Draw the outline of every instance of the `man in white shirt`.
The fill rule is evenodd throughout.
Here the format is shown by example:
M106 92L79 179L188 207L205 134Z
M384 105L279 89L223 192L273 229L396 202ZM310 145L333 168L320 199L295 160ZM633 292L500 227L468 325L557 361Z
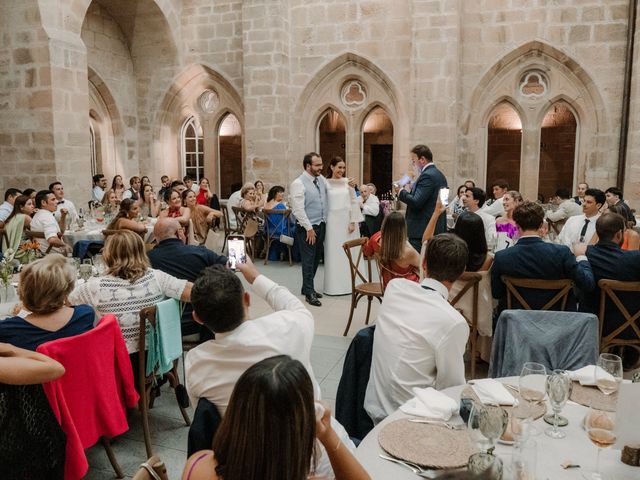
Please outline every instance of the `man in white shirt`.
M131 187L123 192L123 199L131 198L132 200L137 201L140 199L141 177L137 176L131 177L129 182Z
M360 194L361 202L360 207L365 220L361 223L360 230L362 236L370 237L380 230L382 216L379 216L380 212L380 203L378 198L375 194L375 186L372 184L363 184L360 188Z
M495 217L485 212L482 208L486 198L485 192L481 189L476 187L471 187L466 189L465 193L462 196L462 202L467 211L477 214L482 219L484 226L485 236L488 243L496 236L496 221Z
M98 203L101 203L107 188L107 178L102 174L97 174L93 176L93 181L92 196L91 200Z
M71 249L62 241L62 238L60 225L53 215L57 208L57 202L55 194L50 190L41 190L36 195L36 205L39 209L35 214L31 222L31 232L44 232L44 241L40 240L40 250L45 254L50 245L53 247L52 251L65 254ZM61 213L60 223L63 224L66 218L66 213Z
M464 271L469 250L463 240L452 234L439 234L429 241L423 261L428 277L420 284L402 278L391 280L386 288L376 323L374 338L371 372L364 403L365 409L374 422L378 423L414 396L412 389L430 387L441 389L465 383L463 358L469 334L469 328L465 318L447 301L450 288Z
M572 216L581 215L583 208L571 198L569 190L564 188L560 188L556 192L554 199L554 203L559 206L556 211L550 211L546 212L545 216L549 221L554 222L565 220Z
M57 202L56 212L54 212L54 216L59 223L60 223L62 213L66 210L66 221L70 223L78 219L78 215L77 210L74 204L71 200L65 199L64 194L64 188L61 182L57 181L50 184L49 188L55 195Z
M186 175L183 177L183 181L186 187L186 188L192 190L195 194L199 193L199 186L195 184L193 179L190 175Z
M598 189L587 189L585 193L582 205L583 214L571 217L567 220L558 237L558 243L566 245L574 252L574 246L577 244L590 244L596 231L595 226L596 222L600 215L600 210L606 200L605 193Z
M6 190L4 198L5 200L0 206L0 221L4 222L9 217L13 210L15 199L23 193L19 190L14 188L10 188Z
M507 181L503 179L499 179L492 183L492 190L494 201L490 203L485 203L483 210L486 213L493 216L494 218L500 216L504 215L505 212L503 206L503 195L509 191L509 185Z

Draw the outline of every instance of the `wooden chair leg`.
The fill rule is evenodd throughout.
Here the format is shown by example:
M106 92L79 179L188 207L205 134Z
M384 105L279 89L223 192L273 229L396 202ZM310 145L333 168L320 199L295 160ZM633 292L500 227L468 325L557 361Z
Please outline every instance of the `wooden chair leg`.
M114 471L116 475L116 478L120 479L124 478L124 474L115 456L115 454L111 446L110 441L107 437L101 437L101 442L103 446Z
M351 306L349 318L345 329L343 333L343 336L347 336L352 320L355 308L357 302L355 293L354 295L353 293L352 296Z
M289 264L291 267L292 265L292 249L290 245L287 245L288 250Z
M151 457L153 454L150 431L148 416L149 411L148 398L148 391L145 385L140 390L140 395L139 406L142 418L143 432L144 439L147 458Z
M369 323L370 309L371 311L372 296L369 296L367 297L368 303L366 317L365 321L365 325L368 325Z
M179 383L179 379L176 364L171 371L166 374L168 378L170 386L174 391ZM187 426L191 426L191 421L189 417L188 413L185 408L178 404L181 414Z

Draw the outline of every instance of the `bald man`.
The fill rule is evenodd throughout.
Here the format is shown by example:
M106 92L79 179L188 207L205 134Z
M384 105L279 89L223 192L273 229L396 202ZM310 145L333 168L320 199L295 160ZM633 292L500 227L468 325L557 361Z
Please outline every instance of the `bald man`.
M206 267L217 264L227 265L227 257L219 255L203 246L197 246L185 245L182 240L184 233L183 229L177 220L173 218L159 218L154 227L154 235L158 243L156 247L147 253L153 268L160 270L181 279L185 279L191 282L195 281ZM201 341L211 337L207 329L202 329L193 321L191 304L186 304L182 316L182 335L201 334Z

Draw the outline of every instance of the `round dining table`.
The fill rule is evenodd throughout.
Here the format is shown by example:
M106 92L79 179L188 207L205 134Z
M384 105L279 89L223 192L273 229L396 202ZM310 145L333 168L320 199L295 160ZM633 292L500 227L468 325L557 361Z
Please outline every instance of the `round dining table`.
M588 410L585 406L569 401L560 413L569 420L568 426L561 428L566 434L565 439L552 439L543 432L549 425L541 418L533 422L539 434L529 437L537 444L536 461L536 480L577 480L583 478L583 472L595 471L597 448L588 438L582 426L582 422ZM416 480L420 477L407 468L379 457L380 454L385 454L378 442L378 434L385 426L394 421L410 417L398 410L374 428L362 441L356 451L356 457L374 480ZM621 450L609 448L601 451L600 464L601 472L616 480L640 480L640 467L633 467L620 462ZM507 473L512 460L513 446L498 443L494 453L502 459L505 470L505 480L510 478ZM465 385L461 385L441 391L458 402ZM518 385L518 377L509 377L496 380L516 386ZM562 463L579 464L580 468L563 469ZM450 419L452 423L463 421L457 417ZM551 413L551 408L547 402L547 411Z
M94 220L91 220L86 222L82 229L69 229L64 232L63 237L63 241L72 247L75 243L82 240L99 241L104 241L104 234L101 232L107 228L107 223L99 223ZM152 243L154 236L153 231L156 219L152 218L146 226L146 232L144 235L143 239L145 243Z

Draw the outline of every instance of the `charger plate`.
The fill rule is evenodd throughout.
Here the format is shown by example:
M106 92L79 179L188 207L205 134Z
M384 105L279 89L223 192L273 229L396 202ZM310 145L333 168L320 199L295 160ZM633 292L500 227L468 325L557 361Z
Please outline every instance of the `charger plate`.
M518 405L514 406L500 405L510 414L516 411L516 417L518 412L531 408L531 410L527 410L534 420L536 420L546 414L546 402L540 402L534 403L530 408L527 404L527 401L522 398L519 393L512 389L509 389L511 394L518 400ZM469 398L476 402L481 402L471 386L467 386L463 391L461 395L462 398Z
M573 401L587 407L591 406L600 410L612 412L616 411L618 392L607 395L603 394L596 386L584 386L574 380L572 392L570 398Z
M466 466L470 455L478 451L472 440L468 430L453 430L443 426L411 422L407 419L401 419L388 424L379 432L378 439L381 448L394 457L417 464L423 467L436 469L455 468Z

